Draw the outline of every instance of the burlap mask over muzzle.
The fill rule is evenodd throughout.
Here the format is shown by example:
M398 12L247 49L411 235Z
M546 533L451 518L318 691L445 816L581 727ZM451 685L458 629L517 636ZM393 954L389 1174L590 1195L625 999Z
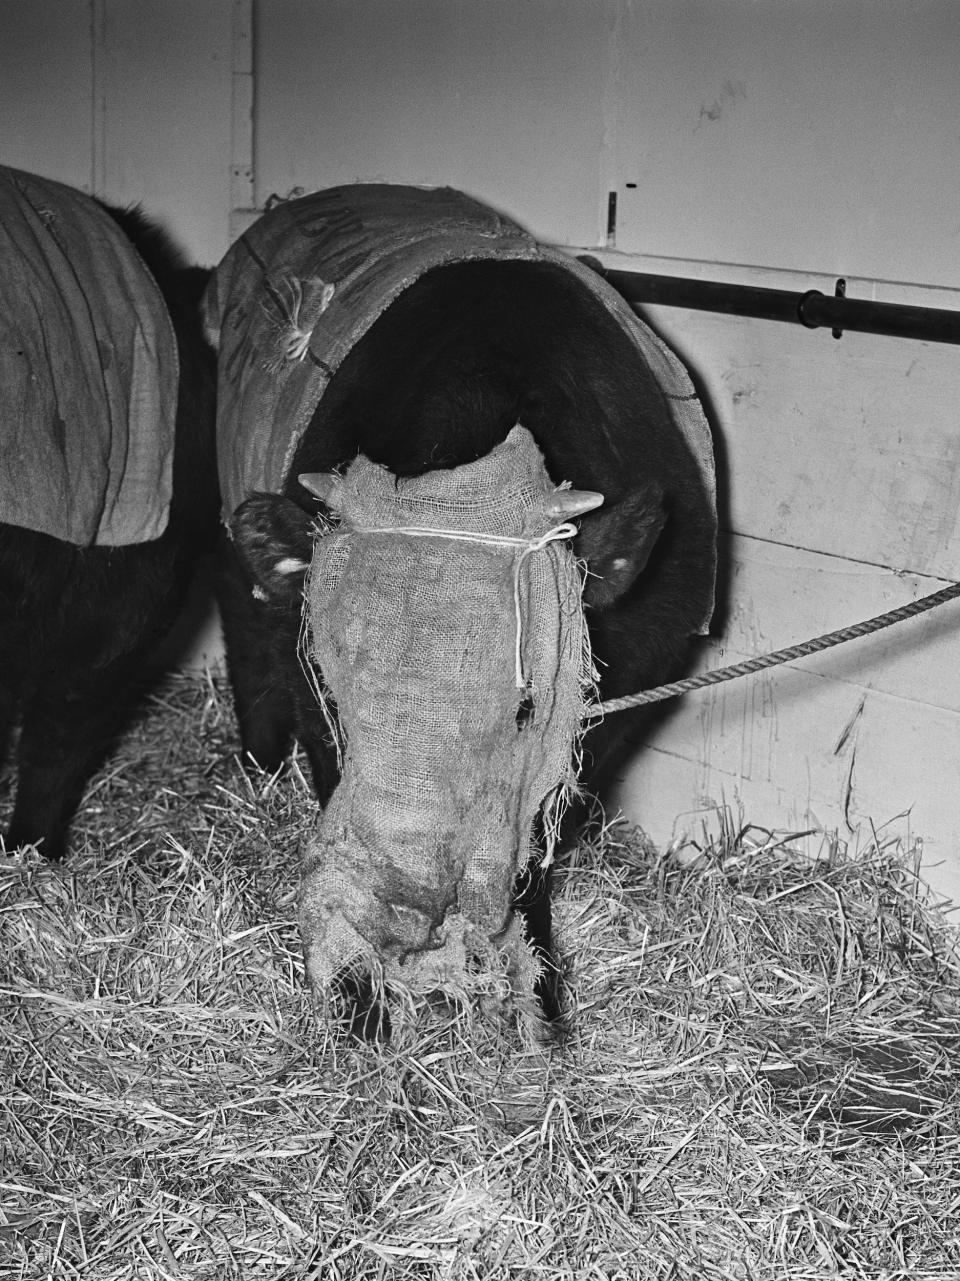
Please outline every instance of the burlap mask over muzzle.
M576 745L585 695L593 676L581 603L582 577L562 528L546 506L555 491L532 436L519 426L491 454L472 464L402 480L360 456L335 484L342 524L317 539L307 587L306 647L334 704L344 751L342 779L306 849L301 899L301 925L309 977L319 992L346 966L367 959L383 963L385 974L416 990L456 979L468 959L491 949L507 955L507 970L531 985L532 971L509 907L514 878L531 856L534 822L541 812L549 833L566 789L574 784Z

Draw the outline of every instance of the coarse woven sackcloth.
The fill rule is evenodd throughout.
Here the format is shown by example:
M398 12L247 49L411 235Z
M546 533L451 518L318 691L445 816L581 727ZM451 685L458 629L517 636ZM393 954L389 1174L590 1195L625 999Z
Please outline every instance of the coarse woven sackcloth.
M534 822L542 813L547 832L555 825L557 800L575 783L577 743L585 700L594 680L583 613L581 571L565 538L541 541L557 522L544 507L554 488L531 433L517 426L492 453L468 465L402 480L360 455L340 480L341 525L317 539L307 586L307 647L334 701L344 746L343 776L304 852L301 922L310 981L321 991L345 965L373 956L410 988L437 982L438 950L450 982L463 978L471 947L503 949L520 987L532 988L532 970L509 908L515 877L531 856ZM523 687L518 689L515 656L518 626Z
M179 373L176 340L163 297L137 251L112 218L91 198L62 184L9 168L0 169L0 521L41 532L78 545L125 545L155 539L166 529L171 495L176 406Z
M356 184L327 189L275 205L235 242L219 265L204 297L207 332L219 348L218 451L225 519L255 490L281 492L301 437L342 360L394 299L426 272L442 265L484 259L528 261L560 267L577 281L590 301L599 301L629 336L641 360L651 369L667 401L672 421L695 458L708 501L715 506L715 476L710 431L688 374L676 357L601 276L571 255L541 244L512 220L455 189L381 184ZM712 611L712 602L704 615L704 628Z

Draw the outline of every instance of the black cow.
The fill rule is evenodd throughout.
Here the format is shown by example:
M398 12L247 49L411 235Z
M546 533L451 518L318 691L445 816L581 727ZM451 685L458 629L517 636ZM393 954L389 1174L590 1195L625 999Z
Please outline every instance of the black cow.
M7 850L34 842L48 858L61 858L85 782L123 724L143 676L144 661L177 616L199 555L216 537L218 501L214 445L215 362L200 327L199 301L209 273L187 265L164 232L138 211L103 207L98 216L87 196L16 173L13 181L29 192L52 234L70 245L58 224L78 202L95 239L113 236L97 219L108 217L121 229L129 249L128 270L152 275L163 299L148 285L162 314L164 302L174 326L179 363L171 500L165 531L156 538L128 545L80 545L16 523L0 523L0 750L8 750L18 720L21 724L16 759L18 778L14 810L4 839ZM25 358L26 340L15 350L17 328L31 323L32 297L4 297L4 339L11 343L10 359ZM34 289L45 330L56 324L61 336L74 322L59 297L39 281ZM86 308L105 368L113 358L100 300L86 298ZM0 405L5 416L17 411L16 396L0 385ZM53 366L32 370L32 377L52 379ZM47 190L54 194L56 214L43 203ZM70 359L62 350L49 353L51 363ZM59 430L81 432L82 424L67 421ZM69 380L72 371L61 364L56 376ZM151 376L148 368L137 374L142 383Z
M221 606L244 751L267 771L279 768L295 736L307 753L318 798L326 803L339 776L327 724L298 658L305 571L312 558L313 520L324 509L297 478L342 468L359 453L406 477L484 457L519 422L534 435L553 480L603 494L604 506L584 516L573 548L586 563L585 603L602 698L628 693L670 677L682 663L691 634L701 630L711 608L715 566L715 517L709 479L676 424L667 395L621 321L558 261L491 259L443 263L423 273L398 293L340 361L288 460L279 494L251 496L234 515ZM586 736L582 783L596 789L609 774L637 718L627 712L594 727ZM544 886L535 875L519 888L519 905L531 911L533 932L545 943L550 933ZM213 321L223 329L221 353L246 321L229 286L222 286ZM250 248L249 272L263 271L264 288L278 292L276 262L264 259L264 243L284 244L266 215L262 242ZM333 226L349 237L357 229L344 215ZM237 368L221 358L220 388ZM310 227L318 245L326 232ZM220 437L232 428L221 416ZM293 209L292 241L299 234ZM246 249L234 249L234 266ZM315 336L312 351L322 365Z

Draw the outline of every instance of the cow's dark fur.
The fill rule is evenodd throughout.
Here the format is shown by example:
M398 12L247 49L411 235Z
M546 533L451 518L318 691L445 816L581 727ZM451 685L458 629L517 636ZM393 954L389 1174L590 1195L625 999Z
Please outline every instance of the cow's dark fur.
M0 751L8 751L17 721L21 723L16 759L18 779L14 810L5 838L7 849L34 842L50 858L64 854L69 827L87 779L124 722L143 674L144 659L178 614L197 558L216 533L218 504L214 441L214 359L202 336L198 304L209 273L186 265L165 235L138 211L107 210L132 241L160 287L176 330L181 370L177 411L172 504L167 531L155 541L123 547L79 547L24 528L0 523Z
M519 421L535 435L553 479L605 494L604 506L583 518L575 548L589 568L585 598L602 697L614 697L660 681L674 672L703 616L714 574L713 518L697 467L672 426L663 394L621 326L565 271L552 265L483 261L436 268L403 292L354 347L333 379L300 443L281 497L257 496L238 510L221 604L244 749L268 771L278 768L295 734L308 755L319 800L326 801L338 777L325 723L300 669L297 655L303 568L310 558L310 521L318 505L298 483L299 473L331 471L362 452L400 475L457 465L483 457ZM582 782L595 789L608 774L631 728L631 714L619 714L588 734ZM521 901L543 942L550 936L544 885L534 881L521 888Z

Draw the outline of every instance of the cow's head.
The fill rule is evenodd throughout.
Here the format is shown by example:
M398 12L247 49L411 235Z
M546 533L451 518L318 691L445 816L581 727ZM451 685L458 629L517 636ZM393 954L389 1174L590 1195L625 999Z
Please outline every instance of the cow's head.
M549 829L558 798L575 782L576 742L592 673L582 606L583 580L568 539L577 529L566 522L601 505L603 496L554 487L530 434L518 427L490 455L465 466L402 480L360 456L344 474L300 477L336 521L317 537L305 513L289 500L259 496L242 505L233 532L263 596L280 605L302 590L305 603L304 647L338 721L343 743L343 776L305 853L300 912L308 973L321 991L343 968L366 958L379 961L415 986L419 958L439 951L453 967L463 963L465 936L486 939L492 947L520 947L509 908L515 876L531 856L535 821ZM659 511L643 509L615 512L612 543L595 514L590 517L588 578L597 608L608 606L635 578L662 523Z

